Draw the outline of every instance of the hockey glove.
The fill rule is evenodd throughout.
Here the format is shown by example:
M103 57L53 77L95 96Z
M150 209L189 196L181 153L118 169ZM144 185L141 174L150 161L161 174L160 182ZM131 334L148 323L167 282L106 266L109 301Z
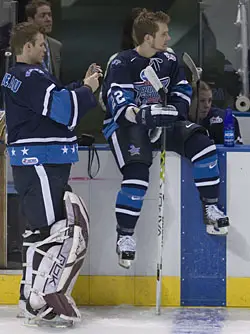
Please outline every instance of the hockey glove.
M178 120L178 113L177 109L173 106L172 105L168 105L165 107L159 104L157 105L142 106L138 112L136 114L135 119L137 123L137 124L141 124L145 126L149 129L153 129L157 127L162 127L167 126L174 122Z

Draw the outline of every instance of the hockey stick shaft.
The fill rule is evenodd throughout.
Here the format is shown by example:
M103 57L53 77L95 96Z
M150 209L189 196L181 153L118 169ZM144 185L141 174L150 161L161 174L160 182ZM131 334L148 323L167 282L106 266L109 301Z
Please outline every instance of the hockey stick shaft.
M164 235L164 207L165 185L165 175L166 153L166 128L163 128L163 131L161 139L160 166L160 178L159 187L158 210L157 237L157 255L156 292L156 314L160 316L161 306L162 279L162 263L163 257ZM154 88L159 94L164 106L168 105L165 91L158 77L152 67L148 66L145 70L145 74L148 80Z
M202 68L196 66L193 60L190 56L190 55L185 52L184 52L182 57L184 62L191 72L192 74L192 81L196 86L196 91L197 99L196 108L195 121L198 125L199 123L199 99L200 85L200 81L202 72Z

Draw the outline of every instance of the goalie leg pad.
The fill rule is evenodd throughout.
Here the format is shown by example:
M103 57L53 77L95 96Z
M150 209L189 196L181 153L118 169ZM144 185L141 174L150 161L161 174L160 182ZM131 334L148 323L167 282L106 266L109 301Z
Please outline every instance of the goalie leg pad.
M48 229L44 230L40 230L41 240L35 244L33 263L33 275L31 291L28 302L33 312L36 317L40 315L41 318L48 316L49 312L64 318L76 320L80 315L75 305L67 294L71 293L73 286L72 281L75 282L84 260L88 245L89 227L89 220L86 208L82 199L76 195L70 192L66 192L64 197L67 219L59 221L54 224ZM55 304L58 303L66 303L63 307Z

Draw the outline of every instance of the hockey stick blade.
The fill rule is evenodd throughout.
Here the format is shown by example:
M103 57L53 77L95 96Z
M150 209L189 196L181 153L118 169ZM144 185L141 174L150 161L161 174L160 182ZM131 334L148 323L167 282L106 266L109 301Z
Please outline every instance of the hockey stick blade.
M144 72L146 77L155 90L157 91L160 96L162 101L165 106L166 103L166 95L165 90L160 80L154 70L151 66L147 66Z
M182 57L183 61L189 69L193 75L193 78L195 82L197 82L199 81L201 77L202 69L197 67L196 66L192 58L185 52L184 52Z

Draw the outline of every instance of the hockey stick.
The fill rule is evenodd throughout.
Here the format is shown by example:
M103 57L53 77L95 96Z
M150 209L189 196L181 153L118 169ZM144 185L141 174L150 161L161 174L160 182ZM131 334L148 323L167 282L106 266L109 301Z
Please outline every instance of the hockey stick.
M198 125L199 123L199 100L200 84L200 80L202 72L202 68L196 66L194 62L190 56L185 52L184 52L182 57L183 61L192 73L192 81L196 86L197 101L196 110L195 121Z
M160 180L159 189L158 210L159 208L158 217L158 226L157 242L158 246L157 259L157 267L156 298L156 314L158 315L160 314L161 302L162 274L162 259L163 255L164 235L163 236L164 228L164 202L165 180L165 173L166 151L166 128L163 128L160 159ZM150 65L145 70L145 75L148 80L156 91L157 91L160 96L164 106L166 106L167 102L166 93L164 88L161 82L156 74L154 70Z

